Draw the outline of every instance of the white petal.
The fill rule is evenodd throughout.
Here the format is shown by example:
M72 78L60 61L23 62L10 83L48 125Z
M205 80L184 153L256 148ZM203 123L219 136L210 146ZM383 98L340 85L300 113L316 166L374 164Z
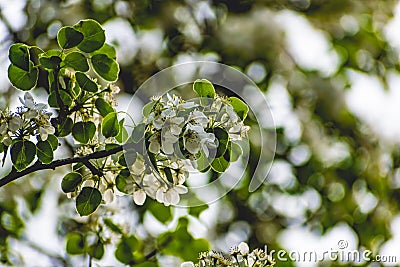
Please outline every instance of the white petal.
M182 185L176 185L178 186L174 186L174 190L178 193L181 194L186 194L188 192L188 188L186 186Z
M165 194L165 202L169 203L173 205L174 205L178 204L180 199L179 196L178 192L173 189L169 189Z
M112 190L106 190L104 194L104 199L106 203L109 203L113 202L114 198L114 194L113 194Z
M151 143L150 141L149 150L150 152L154 154L158 154L160 151L160 145L158 141L152 141Z
M146 199L146 194L144 190L143 189L139 189L141 190L138 190L133 193L133 197L134 201L137 205L143 205Z
M243 255L247 255L249 252L249 247L247 243L243 242L241 242L238 246L238 248L241 254Z
M164 189L160 187L157 191L156 194L156 200L161 203L164 203L165 201L165 196Z
M173 143L172 143L168 141L163 140L162 143L162 149L165 154L169 154L168 155L173 153L174 152L174 148Z

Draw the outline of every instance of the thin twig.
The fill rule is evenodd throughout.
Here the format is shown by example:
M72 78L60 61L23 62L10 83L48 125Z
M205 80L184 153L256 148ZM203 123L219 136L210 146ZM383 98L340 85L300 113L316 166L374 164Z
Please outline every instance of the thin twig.
M82 162L83 163L87 162L92 159L97 159L106 157L117 153L123 150L123 146L121 145L109 150L104 150L95 152L84 156L71 158L67 158L54 161L49 164L44 164L39 161L37 161L31 166L19 172L13 167L9 174L4 177L0 179L0 187L1 187L19 178L34 172L41 170L50 169L54 169L61 166Z

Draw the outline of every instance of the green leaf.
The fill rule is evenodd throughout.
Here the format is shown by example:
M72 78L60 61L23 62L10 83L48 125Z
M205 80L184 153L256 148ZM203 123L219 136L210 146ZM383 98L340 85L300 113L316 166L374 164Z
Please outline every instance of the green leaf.
M155 201L151 201L149 205L148 209L157 220L165 224L167 222L171 220L172 220L172 214L171 209L168 205L168 207L160 203Z
M12 64L16 65L15 66L28 72L30 63L28 47L24 44L18 43L10 46L9 51L9 58Z
M242 149L240 145L236 143L232 142L230 142L230 146L228 146L230 153L230 162L234 162L238 160L242 153Z
M60 125L58 125L58 136L60 137L64 137L68 135L72 132L73 124L73 123L72 119L68 117L68 118L62 121Z
M212 161L211 166L211 168L215 171L219 173L223 173L229 166L229 161L228 161L222 156L223 157L216 158Z
M85 74L81 72L76 72L75 74L76 80L78 84L83 90L94 93L98 91L98 85Z
M107 81L108 81L112 82L117 80L119 72L119 67L117 62L113 59L104 54L97 54L93 56L92 55L91 61L94 69L97 74Z
M35 144L30 141L18 141L12 145L11 150L11 159L14 166L18 171L20 171L24 169L34 160L36 153L36 148Z
M77 122L72 128L72 134L75 140L81 143L85 144L87 143L93 138L96 131L96 127L94 123L90 121L88 122L84 122L80 121L82 122Z
M82 33L84 38L83 39L78 46L78 50L79 49L84 52L89 53L93 52L99 49L104 45L105 39L105 35L104 31L99 23L94 20L90 19L86 19L88 20L82 20L73 26L74 29Z
M51 145L49 141L45 140L47 141L40 141L36 144L37 152L36 151L39 160L43 163L48 164L52 162L54 157L53 154L53 150Z
M211 101L215 96L215 90L213 85L212 84L212 83L205 79L198 79L194 82L193 89L201 99L200 100L201 105L205 106L206 105L210 103Z
M118 119L117 114L116 112L112 112L107 115L104 118L102 122L102 133L106 138L110 137L114 137L117 136L120 130L119 127L119 123Z
M153 110L154 107L156 103L152 101L152 102L147 103L143 108L142 111L142 113L144 117L148 117Z
M123 143L126 142L129 136L128 132L124 126L123 127L124 121L124 119L120 120L119 124L120 130L117 136L115 137L116 139L119 143Z
M39 62L41 65L43 67L47 69L58 69L62 60L61 59L59 56L49 56L51 57L44 56L40 56L39 58Z
M208 209L208 205L207 204L203 204L205 205L193 206L189 207L189 214L198 218L203 211L207 209Z
M222 128L218 127L217 127L213 129L213 132L219 143L218 144L217 151L215 157L217 158L223 156L227 148L229 140L229 135L227 131Z
M115 256L117 260L125 264L129 264L133 262L135 258L134 253L134 252L140 248L140 244L138 239L134 236L131 236L127 237L123 237L120 242L117 246L117 248L115 252Z
M98 260L100 260L104 255L105 250L104 248L104 244L102 242L98 241L98 242L92 245L88 248L88 254L92 256L94 258Z
M98 54L104 54L108 56L109 58L116 59L116 51L114 47L106 43L104 43L104 45L98 50L91 53L91 56Z
M30 71L26 71L26 70L20 68L13 64L10 64L9 68L8 69L8 77L12 85L19 89L24 90L22 91L27 91L31 89L36 86L37 81L38 77L38 69L34 67L33 68L33 63L29 62L29 67Z
M98 189L91 187L83 187L76 199L76 208L78 212L81 216L85 216L89 215L95 211L98 207L100 204L102 200L102 195Z
M105 224L109 229L118 234L123 234L123 233L120 227L113 222L110 218L104 218L103 220Z
M75 191L75 190L82 181L82 179L83 179L81 174L76 172L73 172L66 174L63 178L61 185L62 191L65 193L67 193Z
M115 112L114 108L102 98L97 98L95 102L95 105L97 109L101 115L101 116L105 117L106 115L110 113Z
M86 72L89 70L89 66L86 57L82 53L76 52L72 52L67 55L64 60L65 66L73 69L76 71Z
M57 39L59 46L63 49L67 49L72 48L76 46L81 43L84 38L84 35L80 32L74 29L73 27L67 26L68 27L63 27L59 30L57 35Z
M231 105L233 109L239 117L243 120L245 119L248 113L249 109L246 103L243 102L243 101L236 97L229 97L227 100L230 105Z
M75 255L83 254L84 253L85 243L84 237L81 234L77 233L72 233L67 236L66 250L68 254Z
M72 105L73 101L70 95L66 92L62 90L59 90L60 97L64 105L69 107ZM53 90L50 94L48 98L48 102L50 106L51 107L59 109L60 108L58 104L56 92Z
M59 145L58 139L55 135L51 134L49 134L47 138L47 140L50 144L53 151L57 149Z
M32 46L30 47L29 48L29 54L30 60L35 66L38 65L39 65L39 56L45 52L40 48L36 46Z
M146 125L145 123L141 123L137 125L136 125L133 130L132 135L132 139L134 143L137 143L144 137Z
M128 169L124 169L120 171L120 172L117 176L115 181L116 187L120 192L127 194L131 194L132 192L132 190L127 190L127 188L128 184L132 184L132 181L128 181L129 179L133 179L132 178Z

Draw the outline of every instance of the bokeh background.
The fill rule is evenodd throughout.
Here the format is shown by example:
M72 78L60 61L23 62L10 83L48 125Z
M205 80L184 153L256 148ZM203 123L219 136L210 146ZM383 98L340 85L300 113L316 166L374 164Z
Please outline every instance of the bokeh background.
M267 245L269 249L284 249L288 251L322 251L338 250L338 240L346 240L349 249L370 250L375 254L396 255L400 265L400 217L399 212L400 190L400 77L399 73L400 29L400 4L393 0L255 0L173 1L151 0L135 1L89 0L52 1L48 0L0 0L0 108L17 105L17 97L20 93L10 85L7 78L8 48L14 41L49 49L56 46L56 34L61 26L75 24L79 19L92 18L98 20L106 30L107 42L115 46L121 70L118 84L123 91L119 99L121 109L141 84L158 71L174 64L196 60L207 60L223 63L237 68L253 79L268 100L274 117L277 136L277 150L268 179L256 192L248 193L248 185L260 151L260 140L250 132L251 160L246 169L248 178L241 182L225 197L200 212L199 216L188 216L185 209L172 209L172 219L160 223L147 209L134 206L131 198L119 197L100 213L111 217L144 240L155 238L161 233L175 228L180 215L189 217L189 232L197 238L206 238L213 249L225 251L242 241L248 242L251 248ZM86 257L70 256L65 252L65 234L76 229L84 229L89 222L77 217L72 200L67 198L60 190L60 181L67 168L25 177L0 189L0 260L6 265L49 266L82 265L87 263ZM353 262L278 262L276 266L353 266ZM178 266L182 258L164 253L157 255L160 266ZM102 266L120 266L113 256L113 250L110 244L103 259L94 263ZM361 262L361 266L393 266L397 263ZM33 93L39 99L46 101L45 90L38 88ZM58 156L73 155L66 148ZM10 166L6 164L0 171L5 174ZM39 81L40 88L46 81ZM255 123L249 118L247 124Z

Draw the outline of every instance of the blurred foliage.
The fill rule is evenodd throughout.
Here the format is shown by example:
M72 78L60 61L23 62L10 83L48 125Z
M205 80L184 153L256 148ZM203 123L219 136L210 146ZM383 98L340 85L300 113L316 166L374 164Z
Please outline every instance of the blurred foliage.
M7 39L2 40L3 54L11 43L21 42L49 49L57 45L54 34L62 25L72 25L81 19L94 18L104 25L119 21L118 27L129 25L132 34L127 33L126 41L133 39L130 47L119 39L112 40L121 59L120 86L128 93L132 93L148 78L159 70L185 60L214 60L247 71L251 64L261 64L266 75L257 81L259 88L268 94L272 85L280 84L279 90L288 95L290 119L299 127L293 129L289 124L277 125L277 151L275 165L288 167L292 176L287 184L274 178L251 195L247 190L247 179L219 202L217 221L208 227L208 239L213 247L232 246L230 234L241 231L251 247L259 247L266 243L272 248L281 248L277 238L288 227L301 225L322 235L340 222L348 224L358 236L360 246L376 251L391 237L390 225L394 217L399 214L399 181L400 155L397 144L383 140L349 110L344 99L345 92L351 85L348 71L355 71L378 77L386 87L388 74L399 71L398 53L385 37L383 27L392 17L397 1L311 0L259 0L171 1L151 0L141 1L87 0L67 1L29 0L24 2L21 13L26 22L21 26L13 26L12 15L0 10L1 19L8 31ZM289 11L305 20L326 38L331 49L338 57L338 67L328 73L323 70L308 68L298 62L288 47L283 25L276 19L278 15ZM1 224L0 228L1 260L6 263L10 261L6 250L14 251L7 244L7 238L20 239L23 223L15 195L25 200L33 214L46 187L29 183L29 177L1 189ZM193 259L189 246L207 248L201 241L197 244L181 222L177 228L164 234L159 240L182 235L181 244L174 241L160 252L179 256L188 260ZM148 203L140 208L129 206L128 210L139 216L138 224L142 224L149 211L158 220L165 223L171 220L170 208L163 208L162 213L155 213L158 208ZM75 230L84 231L87 223L68 218L60 218L60 237ZM287 208L276 205L278 199L292 202L308 202L305 206ZM251 138L251 159L258 159L259 139ZM364 197L375 199L375 204L366 208L361 204ZM11 88L0 88L5 99L12 98ZM128 235L119 246L130 246ZM68 200L60 198L60 206L67 205ZM249 165L248 178L255 166ZM44 86L47 81L39 81L39 85ZM43 180L43 175L34 181Z

